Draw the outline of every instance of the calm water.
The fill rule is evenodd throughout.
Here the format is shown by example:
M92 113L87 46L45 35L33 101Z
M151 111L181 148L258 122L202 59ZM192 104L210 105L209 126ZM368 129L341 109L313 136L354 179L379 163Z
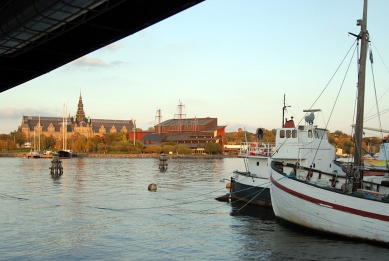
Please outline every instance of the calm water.
M276 221L271 210L255 207L245 207L237 212L243 205L214 201L215 197L225 194L226 188L221 179L228 178L233 170L244 169L243 159L168 159L168 172L161 173L158 169L158 159L100 159L76 158L63 161L64 175L58 179L53 179L50 174L51 159L34 159L0 158L0 208L0 260L7 260L349 260L389 260L389 249L372 245L320 236L302 231ZM155 183L159 186L157 192L150 192L146 189L150 183Z

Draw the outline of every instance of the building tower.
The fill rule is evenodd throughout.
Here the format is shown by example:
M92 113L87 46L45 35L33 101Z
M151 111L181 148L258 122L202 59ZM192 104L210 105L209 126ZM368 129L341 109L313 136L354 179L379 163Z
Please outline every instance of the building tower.
M81 92L80 93L79 101L78 103L78 107L76 115L76 119L77 123L79 123L85 120L85 112L84 112L82 99Z

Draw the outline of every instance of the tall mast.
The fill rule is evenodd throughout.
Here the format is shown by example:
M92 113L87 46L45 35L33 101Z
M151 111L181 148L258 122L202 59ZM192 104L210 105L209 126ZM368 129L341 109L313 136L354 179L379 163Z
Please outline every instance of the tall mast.
M161 132L161 125L160 127L162 117L161 112L160 108L159 110L158 108L156 117L157 121L158 126L157 124L157 130L153 130L156 131L157 134L160 134Z
M40 140L41 130L40 117L40 113L39 115L38 130L38 152L40 152Z
M284 104L282 111L283 109L282 114L282 123L281 127L283 127L285 122L283 121L285 120L284 115L285 111L287 107L292 107L290 106L286 106L285 103L285 94L284 92L284 97L283 106Z
M356 120L355 129L355 133L354 166L354 170L353 191L354 191L361 187L362 182L363 178L362 155L362 146L363 124L364 109L365 87L365 77L366 67L367 49L368 37L369 37L367 29L367 0L364 0L363 17L362 21L359 20L357 24L361 26L361 31L358 37L361 41L361 55L359 63L358 86L358 96Z
M185 115L187 114L183 113L183 108L186 106L181 103L183 102L180 102L177 108L178 112L178 114L175 114L175 119L178 119L178 132L182 132L183 128L182 123L183 119L187 116Z

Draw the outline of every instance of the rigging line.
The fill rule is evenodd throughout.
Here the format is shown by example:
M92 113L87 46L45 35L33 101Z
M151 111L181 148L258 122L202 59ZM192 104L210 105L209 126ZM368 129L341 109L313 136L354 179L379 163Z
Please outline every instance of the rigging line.
M350 52L355 43L356 41L357 43L357 38L355 41L347 52L346 54L337 68L331 77L329 81L319 95L309 109L313 109L312 108L316 103L321 96L327 88L340 68L343 63ZM302 121L301 119L300 123Z
M357 50L357 44L351 57L346 71L341 84L340 88L338 92L332 108L327 122L325 126L325 129L327 129L329 123L333 113L338 99L340 95L340 93L344 85L345 80L349 70L351 66L351 63ZM323 134L320 138L319 146L317 148L315 154L313 158L313 163L315 159L319 150L319 148L323 139L324 135L324 132Z
M251 202L259 195L268 187L272 184L271 183L265 187L259 192L249 201L243 206L239 209L235 212L238 212L246 206Z
M324 92L327 88L335 76L345 60L348 55L356 43L358 47L358 38L356 38L356 39L349 49L339 65L324 88L316 99L313 103L309 109L309 111L313 107ZM280 147L275 149L274 153L271 154L270 158L272 158L285 143L288 139L289 137L286 138L284 142L280 145ZM298 126L303 120L307 113L300 119L300 120L297 125ZM297 127L294 128L296 131ZM357 47L356 49L358 49Z
M378 115L376 114L366 117L365 116L364 122L370 121L371 120L375 118L380 116L381 115L386 113L389 112L389 108L388 108L384 110L381 110L379 114Z
M381 131L381 139L383 139L382 127L381 118L380 116L379 118L380 113L378 103L377 97L377 93L375 81L375 77L373 67L373 60L371 50L371 44L370 46L370 52L371 60L370 58L371 64L371 68L373 83L375 97L377 113L378 116L379 128Z
M389 70L381 56L377 48L374 43L373 41L373 46L374 46L377 53L378 53L378 57L379 56L387 71L389 74ZM389 87L381 96L378 100L379 102L382 99L389 90ZM372 107L367 114L369 114L371 110L375 109L374 108L374 104ZM370 37L370 42L372 42L371 38ZM370 48L371 50L371 47Z

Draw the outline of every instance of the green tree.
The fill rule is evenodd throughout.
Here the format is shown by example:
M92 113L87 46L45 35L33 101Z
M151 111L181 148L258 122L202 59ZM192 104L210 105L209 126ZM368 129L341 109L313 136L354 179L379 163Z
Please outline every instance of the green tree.
M123 133L110 133L108 134L104 134L102 138L104 142L104 143L109 145L113 143L113 142L117 142L121 140L122 140L122 138L123 134L126 135Z
M220 144L219 143L209 142L208 142L205 147L205 152L209 153L210 154L216 154L221 152L222 150L222 148Z
M81 137L79 138L74 142L73 149L76 151L80 152L85 150L85 145L84 141Z
M109 149L109 145L103 143L99 143L97 149L99 153L107 153Z
M27 138L24 132L19 129L18 131L11 132L9 135L10 139L14 140L19 146L20 148L26 141L27 143Z
M181 144L179 145L178 145L177 149L177 153L179 154L183 154L188 155L193 153L192 150L193 149L190 149L187 145Z
M17 147L16 141L15 143L13 140L8 140L7 142L6 140L7 146L7 150L15 150Z
M91 139L93 138L90 138L85 145L85 149L90 152L93 152L97 150L97 144Z
M5 140L1 140L0 138L0 151L8 150L7 149L7 141Z
M144 152L147 153L160 153L162 151L162 147L153 145L150 146L144 149Z
M169 152L174 152L172 153L176 152L176 146L170 145L163 145L162 148L162 152L166 154L169 154Z

